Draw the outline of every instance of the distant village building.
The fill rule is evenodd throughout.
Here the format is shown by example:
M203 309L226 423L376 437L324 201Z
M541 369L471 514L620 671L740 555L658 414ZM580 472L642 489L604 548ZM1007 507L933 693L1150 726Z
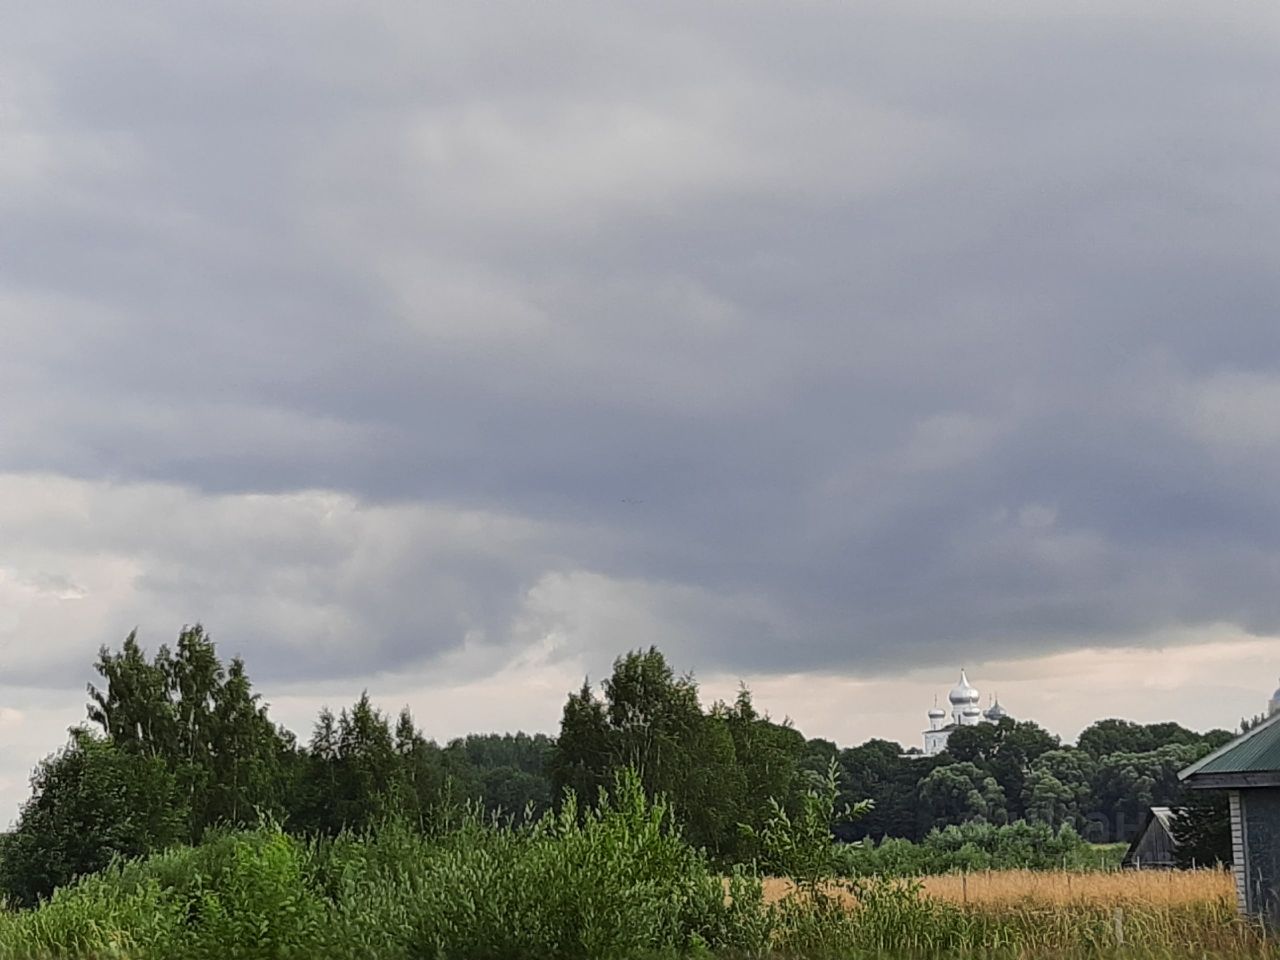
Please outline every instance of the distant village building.
M924 756L933 756L943 751L952 732L962 726L970 726L985 722L994 723L1009 716L996 697L985 712L980 706L980 692L969 683L966 672L962 668L959 683L947 694L951 707L951 721L947 723L947 712L936 703L928 712L929 728L924 733Z
M1122 867L1138 869L1168 869L1177 866L1177 842L1173 832L1173 823L1178 814L1178 810L1163 806L1149 807L1138 830L1122 860Z
M1179 777L1188 788L1227 790L1231 821L1233 869L1239 908L1246 915L1261 920L1274 930L1280 930L1280 689L1268 703L1269 717L1232 741L1180 772Z

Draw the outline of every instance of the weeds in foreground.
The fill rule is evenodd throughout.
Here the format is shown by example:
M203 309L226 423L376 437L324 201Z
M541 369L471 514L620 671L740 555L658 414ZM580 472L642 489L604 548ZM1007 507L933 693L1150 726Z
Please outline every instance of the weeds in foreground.
M1123 946L1109 908L1099 902L968 904L929 894L926 881L874 878L839 881L816 823L831 812L832 793L819 784L797 816L772 821L762 845L774 870L799 864L800 883L769 900L764 880L751 869L739 869L726 879L682 839L666 803L647 801L635 776L623 775L593 810L570 803L537 821L493 822L472 811L440 836L429 837L395 824L370 834L307 843L271 828L212 836L203 844L120 865L61 890L37 909L0 913L0 958L132 958L136 960L332 958L475 960L719 957L731 960L982 956L1083 958L1118 957L1183 958L1280 956L1254 929L1239 922L1220 897L1162 904L1133 901L1126 909Z

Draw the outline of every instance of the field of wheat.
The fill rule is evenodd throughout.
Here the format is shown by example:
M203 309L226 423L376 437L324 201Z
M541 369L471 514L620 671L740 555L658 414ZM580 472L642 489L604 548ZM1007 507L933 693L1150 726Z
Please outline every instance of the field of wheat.
M1280 958L1280 945L1237 916L1231 874L1219 870L1092 872L1007 870L939 875L909 879L830 884L827 895L847 908L852 942L877 948L877 955L936 956L963 953L1022 957L1107 957ZM787 879L771 878L764 881L764 900L785 909L808 901L808 897L794 897L795 888Z
M1103 907L1157 907L1202 904L1233 904L1235 895L1232 877L1226 870L1166 871L1130 871L1081 873L1064 871L1030 871L1014 870L927 877L923 884L925 895L950 901L997 907L1022 903L1060 907L1080 906Z
M1235 895L1231 874L1225 870L1205 869L1190 871L1123 871L1101 872L1006 870L946 874L918 878L924 896L951 903L998 909L1021 907L1034 908L1154 908L1191 906L1234 907ZM778 902L795 889L788 879L770 878L764 882L766 902ZM855 902L852 893L837 885L830 892L851 905Z

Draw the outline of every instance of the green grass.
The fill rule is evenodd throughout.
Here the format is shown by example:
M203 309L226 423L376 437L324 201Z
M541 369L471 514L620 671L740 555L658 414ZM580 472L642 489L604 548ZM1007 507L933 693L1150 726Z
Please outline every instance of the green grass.
M1118 946L1108 909L983 911L924 897L915 884L873 878L854 881L861 908L850 911L822 895L765 905L760 878L744 870L725 880L703 855L681 840L665 804L646 801L634 779L624 778L597 811L580 811L574 804L532 823L495 824L470 815L433 838L393 824L371 835L306 842L271 828L212 836L203 844L112 867L61 891L38 908L0 913L0 958L246 958L431 958L441 960L626 960L630 958L827 958L995 956L1025 958L1148 957L1153 958L1280 957L1280 953L1218 903L1126 912L1127 947Z

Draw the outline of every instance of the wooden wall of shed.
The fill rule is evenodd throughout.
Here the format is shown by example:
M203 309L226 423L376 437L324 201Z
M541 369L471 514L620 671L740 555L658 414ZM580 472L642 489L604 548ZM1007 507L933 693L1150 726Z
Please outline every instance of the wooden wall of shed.
M1246 861L1244 839L1244 827L1240 794L1239 790L1233 790L1228 793L1230 811L1232 846L1232 872L1234 877L1239 911L1243 914L1247 914L1248 906L1245 879Z
M1139 868L1170 868L1176 866L1176 858L1173 840L1159 818L1152 817L1142 835L1138 840L1132 855L1132 865Z
M1280 930L1280 788L1266 787L1240 790L1242 838L1245 854L1244 882L1248 913L1263 920L1274 930Z

